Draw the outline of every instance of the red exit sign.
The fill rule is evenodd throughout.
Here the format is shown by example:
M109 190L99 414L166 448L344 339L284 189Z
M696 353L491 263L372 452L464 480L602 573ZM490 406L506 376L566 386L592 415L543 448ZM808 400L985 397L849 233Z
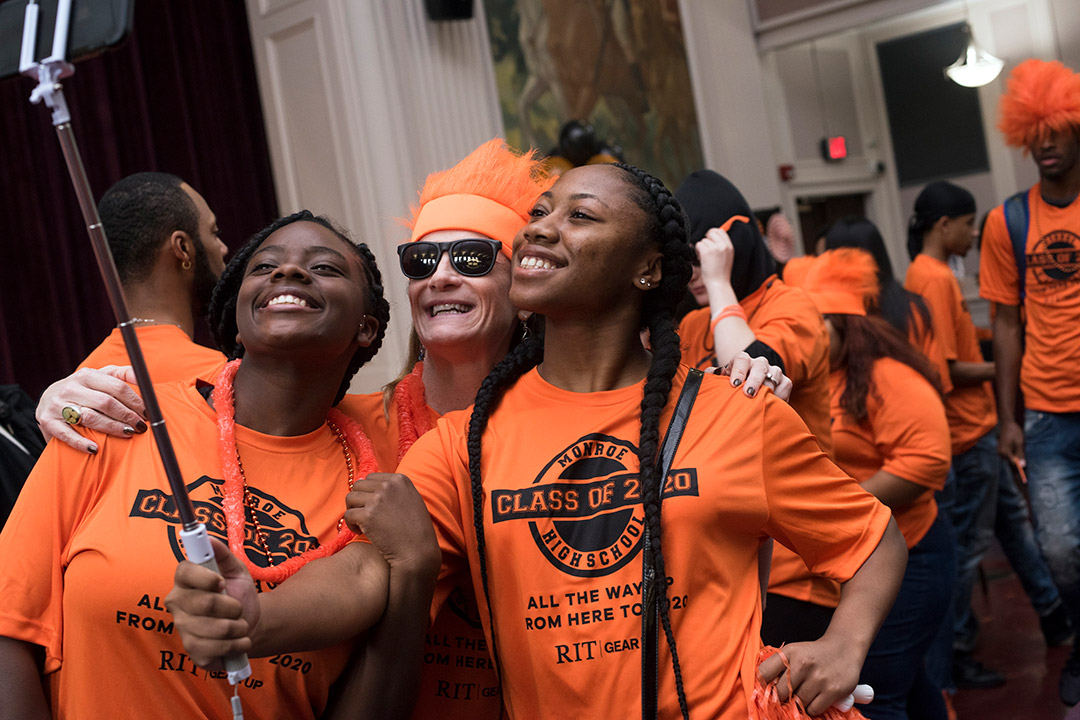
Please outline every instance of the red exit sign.
M828 162L833 162L841 160L847 157L846 139L843 135L842 136L826 137L821 140L821 149L824 159Z

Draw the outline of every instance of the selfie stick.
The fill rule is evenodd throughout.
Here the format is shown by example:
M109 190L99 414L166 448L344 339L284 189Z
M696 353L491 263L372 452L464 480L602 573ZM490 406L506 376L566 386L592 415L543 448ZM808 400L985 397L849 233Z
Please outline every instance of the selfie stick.
M129 315L118 273L97 210L72 129L69 112L59 80L74 73L74 67L64 60L71 12L71 0L59 0L51 57L34 62L39 8L35 0L30 0L25 15L20 60L20 72L39 80L29 99L35 104L43 100L52 111L52 118L89 235L100 272L142 396L158 450L182 524L180 535L189 561L219 572L205 525L197 521L149 375L134 327L135 320ZM235 685L251 675L251 669L245 654L224 658L229 682Z

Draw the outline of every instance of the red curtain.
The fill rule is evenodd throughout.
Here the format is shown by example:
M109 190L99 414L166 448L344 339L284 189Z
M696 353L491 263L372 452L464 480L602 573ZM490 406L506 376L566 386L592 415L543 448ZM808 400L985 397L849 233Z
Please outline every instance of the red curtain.
M232 250L278 215L244 3L234 0L202 0L193 3L164 0L137 0L132 33L119 48L79 64L64 84L74 129L95 199L120 178L137 171L154 170L175 173L199 190L215 213L225 241ZM35 397L51 382L67 374L104 338L115 324L47 108L27 101L34 84L29 78L12 78L0 84L0 315L0 383L18 383Z

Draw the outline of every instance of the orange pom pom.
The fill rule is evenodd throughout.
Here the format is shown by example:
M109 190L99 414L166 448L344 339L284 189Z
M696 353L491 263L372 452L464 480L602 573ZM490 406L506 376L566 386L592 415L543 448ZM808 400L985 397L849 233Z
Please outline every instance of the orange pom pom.
M789 691L789 699L785 702L780 701L776 683L763 684L760 678L757 678L750 702L749 720L810 720L812 716L807 713L798 697ZM835 707L830 707L822 715L816 716L819 720L866 720L858 710L852 708L846 711L841 711ZM774 654L779 654L787 668L788 662L782 651L774 647L766 646L760 652L757 660L758 664Z

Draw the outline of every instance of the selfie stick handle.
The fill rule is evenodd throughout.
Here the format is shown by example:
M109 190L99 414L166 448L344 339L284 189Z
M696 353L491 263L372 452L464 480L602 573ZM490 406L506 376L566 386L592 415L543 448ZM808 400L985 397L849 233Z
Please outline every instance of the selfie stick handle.
M23 73L39 79L30 99L35 104L43 100L52 110L53 121L89 235L100 272L130 360L147 412L148 419L183 528L180 536L185 542L185 551L193 561L217 571L205 526L197 521L151 381L131 317L128 311L119 277L93 197L70 121L70 116L59 79L72 74L75 68L64 60L71 6L70 0L60 0L52 56L38 63L32 62L37 30L38 8L33 0L27 7L20 58L24 64L29 57L30 65ZM227 659L230 682L234 684L249 676L251 671L245 654ZM197 550L188 545L189 539Z

